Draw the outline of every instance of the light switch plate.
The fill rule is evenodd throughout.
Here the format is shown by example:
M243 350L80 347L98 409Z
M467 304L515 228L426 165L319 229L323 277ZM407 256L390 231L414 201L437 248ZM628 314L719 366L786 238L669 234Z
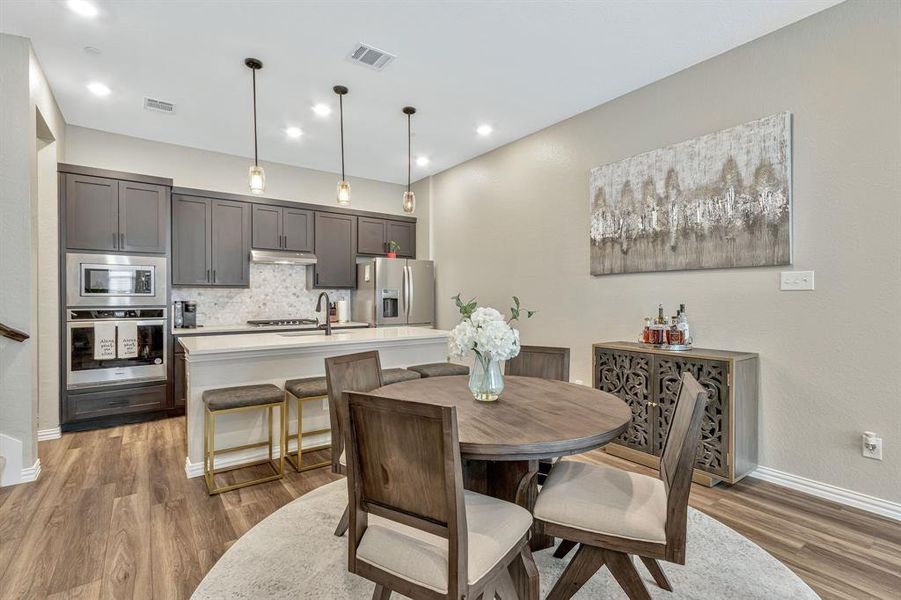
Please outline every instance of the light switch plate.
M814 290L814 271L793 271L789 272L781 272L780 277L780 290L785 291L807 291Z

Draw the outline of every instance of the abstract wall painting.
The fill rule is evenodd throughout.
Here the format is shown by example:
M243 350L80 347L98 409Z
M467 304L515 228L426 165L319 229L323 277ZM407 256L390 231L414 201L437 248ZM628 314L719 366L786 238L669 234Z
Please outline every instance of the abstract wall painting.
M766 266L791 264L791 114L784 112L592 169L589 174L591 223L590 232L590 266L592 275L701 269Z

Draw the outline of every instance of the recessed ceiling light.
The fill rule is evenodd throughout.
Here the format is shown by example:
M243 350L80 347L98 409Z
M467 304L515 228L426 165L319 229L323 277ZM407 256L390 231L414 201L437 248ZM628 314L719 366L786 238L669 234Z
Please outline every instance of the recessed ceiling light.
M303 132L299 127L292 126L286 128L285 132L288 137L293 138L300 138Z
M104 84L99 82L92 82L87 85L87 87L93 94L97 96L102 97L108 96L111 92L110 88Z
M331 115L332 109L330 105L323 103L319 103L312 107L313 111L319 116L325 117Z
M493 132L493 128L487 124L482 124L477 127L476 131L479 135L484 136L488 136Z
M416 158L416 162L417 166L423 167L427 166L430 162L430 159L426 156L420 156Z
M67 5L70 10L81 16L90 18L94 17L98 14L98 10L94 4L85 0L68 0Z

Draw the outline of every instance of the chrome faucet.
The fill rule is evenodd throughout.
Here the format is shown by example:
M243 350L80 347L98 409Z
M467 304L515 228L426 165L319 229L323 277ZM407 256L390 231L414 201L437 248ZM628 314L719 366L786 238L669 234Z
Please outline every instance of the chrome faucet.
M332 334L331 322L329 312L331 303L328 294L325 292L321 292L318 297L315 310L318 312L322 312L322 299L325 298L325 320L324 329L327 336Z

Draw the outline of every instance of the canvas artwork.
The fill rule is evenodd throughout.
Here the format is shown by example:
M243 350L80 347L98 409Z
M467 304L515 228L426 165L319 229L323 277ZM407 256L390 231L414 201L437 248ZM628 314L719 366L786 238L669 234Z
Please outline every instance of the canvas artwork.
M791 264L791 114L785 112L592 169L589 174L591 222L590 233L591 250L590 265L592 275L698 269L782 265Z

